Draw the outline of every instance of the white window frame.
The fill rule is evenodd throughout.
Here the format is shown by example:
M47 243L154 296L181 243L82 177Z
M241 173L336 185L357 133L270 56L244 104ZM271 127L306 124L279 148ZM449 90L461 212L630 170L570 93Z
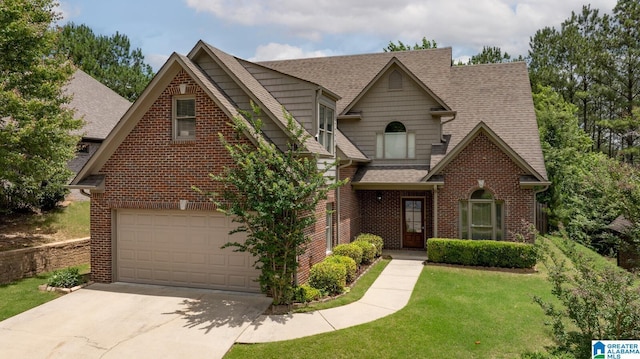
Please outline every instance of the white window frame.
M325 228L326 250L327 254L331 253L333 249L333 229L334 225L333 216L334 212L333 207L333 203L326 203L325 222Z
M195 126L197 114L196 107L196 100L195 96L174 96L172 103L172 125L173 139L179 141L187 140L185 141L196 140L196 135ZM187 100L192 100L194 103L194 111L193 115L185 116L178 116L177 111L177 107L178 101L184 101ZM179 122L182 121L187 121L185 120L193 121L194 127L193 134L187 134L187 135L179 133Z
M387 127L390 123L397 122L401 123L405 127L405 132L388 132L376 133L376 158L381 159L415 159L415 132L411 131L408 131L406 125L400 121L390 121L385 127L385 131ZM392 136L396 136L399 134L404 134L405 138L404 139L405 144L404 157L388 156L387 151L387 135Z
M459 208L459 223L460 239L473 239L473 228L491 228L491 240L505 240L505 217L504 202L502 201L496 200L492 193L492 199L469 199L460 201ZM473 226L473 204L491 204L491 226ZM467 213L463 216L463 211Z
M323 103L319 103L318 107L317 136L316 136L318 141L330 154L334 154L335 142L335 121L336 117L334 108L328 105ZM328 123L331 125L329 129Z

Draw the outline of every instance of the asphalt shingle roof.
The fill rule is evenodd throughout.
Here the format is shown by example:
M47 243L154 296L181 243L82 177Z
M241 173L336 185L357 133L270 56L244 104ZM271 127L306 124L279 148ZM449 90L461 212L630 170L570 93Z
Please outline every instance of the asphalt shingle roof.
M456 119L443 125L443 133L449 142L436 150L430 162L431 169L461 142L463 138L482 121L537 172L543 179L547 179L539 137L527 69L524 63L489 64L483 65L451 66L451 48L436 49L303 59L278 61L260 62L263 66L313 82L329 89L342 97L337 104L337 113L342 113L361 92L394 57L399 61L420 81L444 102L448 107L457 112Z
M85 122L83 129L78 133L87 138L104 140L131 105L129 101L78 68L72 78L65 88L65 94L74 95L68 107L74 108L75 112L76 118L83 118Z

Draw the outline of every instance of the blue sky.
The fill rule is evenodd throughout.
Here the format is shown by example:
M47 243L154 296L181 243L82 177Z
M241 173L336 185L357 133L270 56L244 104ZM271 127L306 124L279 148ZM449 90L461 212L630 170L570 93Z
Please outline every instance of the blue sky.
M111 35L117 31L126 35L132 40L132 46L141 48L147 62L157 70L172 52L186 54L201 39L231 54L250 60L266 60L379 52L391 41L400 40L409 44L420 42L423 36L437 41L439 47L451 46L456 59L464 60L480 51L484 45L500 47L512 55L527 54L529 38L545 26L556 26L569 17L572 10L579 11L584 4L590 3L592 7L608 13L615 6L616 0L351 0L130 0L60 0L61 24L71 21L77 24L86 24L98 34Z

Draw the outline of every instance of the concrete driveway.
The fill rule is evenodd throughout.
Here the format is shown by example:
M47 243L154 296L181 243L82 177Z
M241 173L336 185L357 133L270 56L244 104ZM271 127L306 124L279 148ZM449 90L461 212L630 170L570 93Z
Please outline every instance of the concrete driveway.
M207 290L116 283L92 285L0 322L0 358L7 358L170 358L222 358L243 330L269 306L271 300L262 295Z

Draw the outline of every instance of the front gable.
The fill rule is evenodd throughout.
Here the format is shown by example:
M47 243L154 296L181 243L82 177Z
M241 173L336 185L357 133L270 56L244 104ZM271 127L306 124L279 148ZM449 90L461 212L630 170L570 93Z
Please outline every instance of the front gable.
M423 84L397 62L393 61L363 91L345 111L339 118L339 128L349 138L376 164L383 164L387 163L402 164L428 163L431 155L431 144L440 143L441 131L440 119L430 113L435 109L442 109L445 104ZM379 142L379 136L383 135L388 124L397 121L404 125L408 134L415 138L415 153L413 157L408 156L403 159L392 159L384 158Z

